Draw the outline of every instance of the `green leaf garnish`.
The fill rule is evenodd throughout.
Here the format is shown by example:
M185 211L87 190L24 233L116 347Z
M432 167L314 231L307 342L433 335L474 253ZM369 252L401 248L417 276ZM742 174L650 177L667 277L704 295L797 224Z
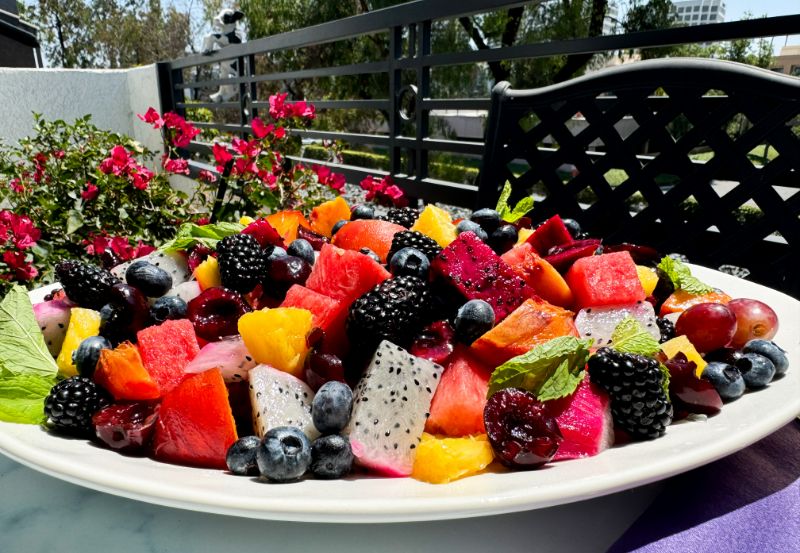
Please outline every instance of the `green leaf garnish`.
M665 272L676 289L682 290L694 295L700 295L712 292L714 288L702 282L691 274L691 270L683 263L668 256L660 261L658 268Z
M589 349L593 341L589 339L583 340L570 336L562 336L541 344L524 354L511 359L495 369L490 378L487 397L504 388L515 387L530 391L542 402L567 396L573 393L584 377L584 368L589 356Z
M612 334L611 341L611 347L620 352L627 353L631 353L646 356L652 356L658 353L661 349L658 341L650 333L646 331L638 320L628 315L616 326Z
M38 375L16 375L6 372L0 380L0 420L8 422L28 424L41 424L44 420L44 401L56 381L55 375L50 377Z
M46 345L41 331L35 318L32 305L26 290L20 286L14 286L0 303L0 361L0 365L5 371L14 375L38 375L48 377L53 377L58 373L58 368Z
M501 219L510 223L514 223L527 214L534 206L534 199L529 196L520 200L513 209L507 204L512 191L512 186L509 181L506 181L497 203L496 210L500 215Z
M203 245L210 248L215 248L219 240L228 236L240 233L245 227L239 223L227 222L222 222L202 226L192 223L183 224L180 228L174 239L163 245L160 249L166 252L184 251L199 244Z
M662 384L662 388L666 397L668 402L670 402L670 395L669 391L670 379L670 375L669 370L663 363L659 363L659 367L662 373L663 377Z

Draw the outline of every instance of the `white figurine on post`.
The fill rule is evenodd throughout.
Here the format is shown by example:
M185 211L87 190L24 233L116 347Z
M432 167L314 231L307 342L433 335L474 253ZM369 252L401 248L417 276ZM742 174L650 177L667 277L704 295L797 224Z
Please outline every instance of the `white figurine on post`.
M224 47L231 44L240 44L242 40L241 32L237 28L236 23L245 17L243 12L226 8L221 10L214 19L212 27L213 32L204 37L202 54L207 55L212 54L215 46ZM210 94L210 100L214 103L228 101L235 97L238 89L237 85L221 85L216 93ZM219 63L219 79L231 78L238 76L237 60L226 60Z

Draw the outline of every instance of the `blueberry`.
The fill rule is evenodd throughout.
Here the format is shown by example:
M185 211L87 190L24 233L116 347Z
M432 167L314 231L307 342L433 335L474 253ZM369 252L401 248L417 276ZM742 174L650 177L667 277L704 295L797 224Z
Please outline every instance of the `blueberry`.
M230 446L226 454L226 464L231 473L238 475L258 475L257 453L262 441L256 436L246 436L239 439Z
M289 255L285 249L281 247L277 246L273 246L269 252L266 259L267 267L275 260L279 258L283 258Z
M112 349L112 343L107 339L100 336L92 336L83 340L73 353L72 359L77 368L79 375L86 377L91 378L94 373L97 364L99 360L100 354L103 349Z
M177 320L187 318L187 303L181 298L177 296L164 296L156 300L152 305L150 309L150 317L155 323L160 324L168 320Z
M309 265L313 265L315 261L315 253L311 243L304 239L295 239L289 246L286 251L288 255L296 256L306 261Z
M738 398L745 392L745 382L740 371L736 367L724 362L712 361L707 364L702 373L702 378L709 381L714 387L724 401L730 401Z
M457 225L456 230L458 234L465 232L471 232L475 233L477 237L481 240L485 242L488 240L488 235L486 231L477 223L470 220L464 219Z
M731 365L735 365L736 361L742 356L742 351L727 347L711 351L704 355L704 359L709 362L716 361Z
M341 431L348 423L351 415L353 400L352 390L347 384L337 381L328 381L319 388L312 402L312 421L321 434L329 434Z
M265 435L257 452L257 463L260 474L270 480L277 482L286 482L296 480L303 476L311 462L311 443L303 432L298 427L283 426L270 429Z
M454 326L456 338L467 344L470 344L479 337L490 330L494 326L495 316L494 310L490 304L483 300L470 300L461 306L458 310L454 322Z
M576 220L569 218L563 218L562 221L565 226L569 232L573 239L578 239L577 237L582 234L582 229L580 225Z
M375 212L373 207L365 204L361 204L354 207L351 211L351 220L366 219L375 219Z
M392 276L412 276L427 280L430 267L430 262L428 258L424 253L417 249L412 247L406 247L401 249L392 255L389 265Z
M370 257L372 259L378 263L381 264L381 260L379 256L373 251L367 247L363 247L359 249L359 252Z
M774 377L776 370L775 365L767 358L761 355L754 353L745 353L735 364L736 368L741 372L747 387L752 389L765 387Z
M334 224L331 231L331 236L335 235L343 226L349 222L348 220L342 219Z
M487 234L490 234L500 226L501 222L500 214L496 210L488 208L477 210L471 215L470 220L480 225Z
M501 226L490 234L488 243L497 254L500 255L511 249L516 243L518 239L518 230L512 225L507 224Z
M126 281L129 285L135 287L148 297L156 298L164 295L172 288L173 282L172 276L164 270L146 261L140 260L133 262L128 268L125 275Z
M349 473L351 469L354 457L350 445L349 440L337 434L320 437L312 443L312 460L310 470L317 478L324 479L337 479L342 477Z
M754 353L765 357L771 361L775 367L775 376L781 376L787 372L789 365L789 360L786 351L771 341L760 339L754 339L747 342L742 349L742 353Z

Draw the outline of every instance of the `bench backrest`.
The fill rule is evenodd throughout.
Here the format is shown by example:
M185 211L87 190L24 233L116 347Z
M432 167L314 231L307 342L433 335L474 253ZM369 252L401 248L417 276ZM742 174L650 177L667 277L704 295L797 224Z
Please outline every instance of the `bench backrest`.
M665 253L680 252L695 262L713 267L730 264L750 269L751 279L800 296L800 97L800 79L735 63L702 59L667 59L632 63L540 89L514 91L507 82L499 83L493 90L480 183L479 205L493 206L506 179L512 183L515 199L531 193L544 197L531 212L537 221L556 213L577 219L586 231L611 243L626 241L653 245Z

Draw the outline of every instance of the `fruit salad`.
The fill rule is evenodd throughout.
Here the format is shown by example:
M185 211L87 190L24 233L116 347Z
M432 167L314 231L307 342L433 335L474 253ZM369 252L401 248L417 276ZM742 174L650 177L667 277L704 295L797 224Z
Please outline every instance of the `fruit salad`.
M350 206L341 197L314 208L309 222L300 212L282 212L238 224L186 225L159 251L110 269L67 260L57 266L58 289L32 311L60 378L44 401L44 415L53 434L80 436L121 452L189 466L223 470L233 475L261 475L261 482L288 482L306 478L335 479L363 472L442 484L504 465L506 470L532 470L547 464L596 455L617 443L659 439L677 419L717 415L726 403L765 387L788 371L788 354L772 341L779 324L773 309L754 298L733 298L697 279L683 262L644 246L604 244L600 238L587 236L575 221L554 216L534 226L523 208L482 209L459 221L437 207L391 209L381 216L369 205Z

